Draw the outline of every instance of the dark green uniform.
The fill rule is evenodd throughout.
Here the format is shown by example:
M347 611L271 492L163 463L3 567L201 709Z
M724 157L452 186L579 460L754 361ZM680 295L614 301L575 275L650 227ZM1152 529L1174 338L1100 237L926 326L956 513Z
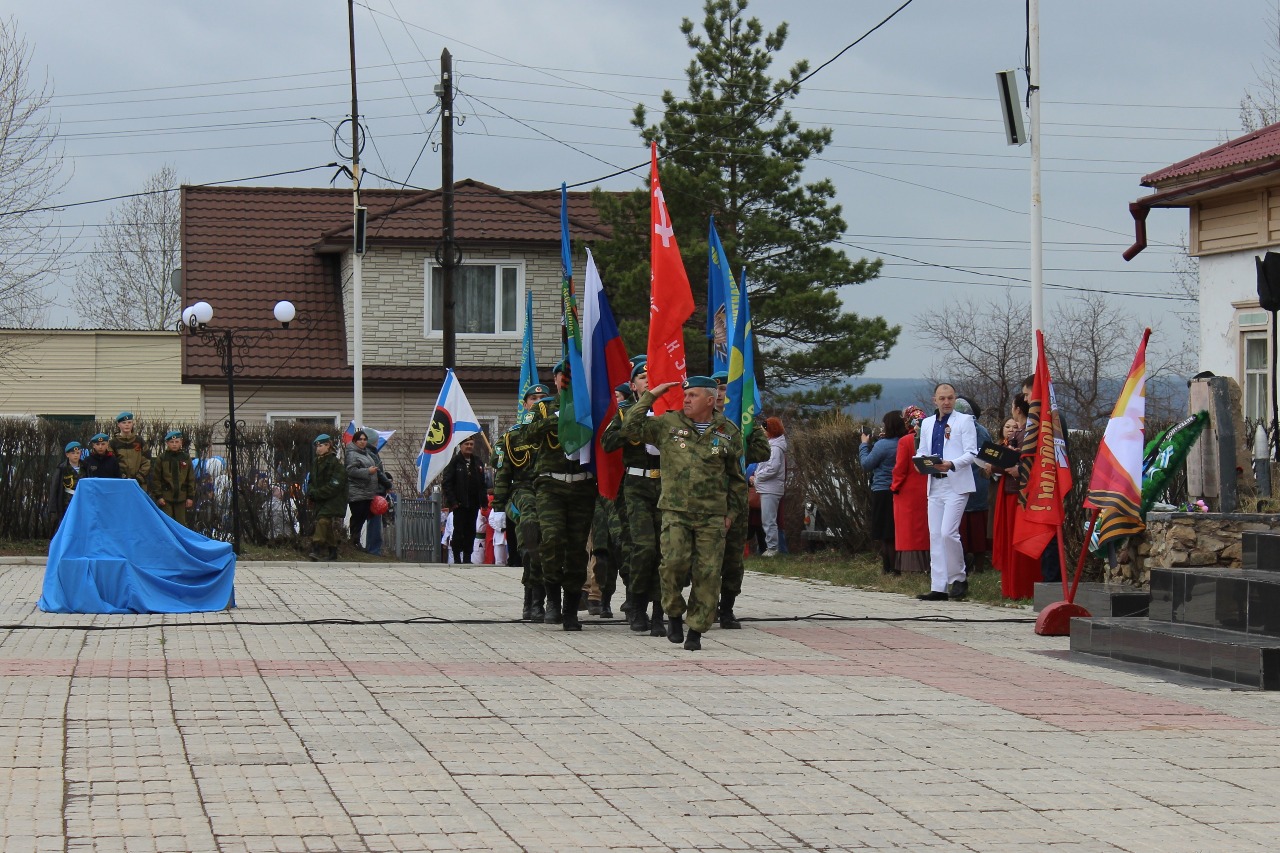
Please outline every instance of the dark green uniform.
M190 458L184 450L172 451L166 449L154 462L152 495L162 510L181 524L187 527L186 501L195 497L195 487L193 470Z
M733 627L739 627L733 615L733 605L741 590L745 569L743 556L748 533L748 486L746 480L733 479L730 484L728 497L731 525L726 535L725 551L722 569L721 592L721 617L722 627L730 627L724 618L726 613ZM752 430L746 441L745 460L747 464L765 461L770 457L770 446L762 429L757 428Z
M598 490L594 474L584 469L579 461L567 458L559 442L558 429L558 408L554 401L543 401L535 405L532 422L523 429L526 439L536 447L535 466L536 473L535 498L540 539L539 552L548 601L556 593L563 597L562 611L566 631L581 628L577 616L577 607L586 576L588 558L587 545ZM554 618L549 606L547 619Z
M523 567L522 581L529 613L524 618L541 620L544 614L542 602L545 594L539 549L540 538L535 497L536 472L535 468L537 447L525 436L522 425L517 425L499 437L495 450L496 457L494 506L503 510L516 529L516 537Z
M338 458L334 451L330 451L324 455L315 457L311 470L307 498L312 504L317 517L315 530L312 539L312 551L310 555L313 559L318 559L318 548L328 547L329 559L336 559L340 527L347 508L347 474L345 466Z
M693 421L682 413L673 411L651 418L646 416L656 397L647 391L624 416L623 436L655 445L660 450L664 484L658 504L662 514L660 578L663 610L672 617L682 616L690 630L705 633L715 619L728 513L729 482L745 479L742 464L743 447L740 431L720 414L714 412L709 426L700 435ZM688 603L682 594L684 577L692 575L692 583Z
M145 492L149 489L148 481L151 473L152 461L150 448L139 435L135 433L127 438L118 433L110 439L109 448L118 457L122 477L136 479Z
M644 631L650 628L647 610L649 603L654 602L656 620L661 621L661 599L658 572L661 519L657 504L662 491L660 457L649 453L644 441L623 437L623 418L634 404L621 407L602 435L601 444L605 451L622 449L624 472L620 493L624 507L629 543L626 560L633 630Z
M594 579L599 589L601 610L600 615L605 618L612 618L611 602L616 589L622 555L622 529L616 502L598 494L593 517L591 539L594 561Z

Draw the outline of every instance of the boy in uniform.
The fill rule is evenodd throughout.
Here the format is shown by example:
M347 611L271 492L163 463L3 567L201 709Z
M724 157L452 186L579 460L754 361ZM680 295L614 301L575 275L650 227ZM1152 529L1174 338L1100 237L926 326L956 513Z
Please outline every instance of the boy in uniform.
M136 479L143 489L147 492L152 463L150 449L138 434L134 433L134 421L132 413L126 411L119 414L116 419L118 434L110 439L110 449L118 459L123 477Z
M169 516L184 526L188 526L186 511L192 507L195 490L194 474L190 458L183 448L183 437L181 431L171 430L165 436L166 448L157 461L154 480L153 496L158 506Z
M327 547L327 556L330 561L336 560L338 555L339 529L347 510L347 474L346 467L333 452L333 442L329 434L319 434L314 441L315 457L310 475L310 482L307 499L314 506L317 518L308 559L318 562L321 558L319 551L321 547Z

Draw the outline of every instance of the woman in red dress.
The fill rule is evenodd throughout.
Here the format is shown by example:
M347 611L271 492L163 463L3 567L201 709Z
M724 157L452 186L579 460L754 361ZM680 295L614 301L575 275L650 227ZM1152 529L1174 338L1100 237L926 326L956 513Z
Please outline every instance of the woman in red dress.
M916 471L912 459L916 451L919 428L925 413L917 406L907 406L903 411L904 418L912 431L899 440L891 484L895 530L896 566L900 573L929 573L930 563L926 478Z
M1009 599L1028 599L1034 596L1034 584L1042 578L1039 558L1026 556L1014 547L1014 531L1020 486L1019 469L1011 468L1004 471L992 471L989 475L993 479L996 492L993 529L992 560L994 567L1001 572L1002 597ZM1011 418L1006 420L1002 432L1002 443L1009 447L1020 448L1029 410L1025 397L1019 393L1014 401Z

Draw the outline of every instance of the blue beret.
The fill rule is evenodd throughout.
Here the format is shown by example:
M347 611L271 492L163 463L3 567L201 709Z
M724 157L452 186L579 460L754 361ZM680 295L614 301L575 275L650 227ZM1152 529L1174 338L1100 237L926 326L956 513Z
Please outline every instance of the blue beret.
M615 392L630 396L631 390L629 384L625 383L621 383L614 387Z
M327 434L322 433L322 434L317 435L313 442L313 446L322 443L332 442L331 437Z
M71 441L65 445L64 449L64 453L69 453L74 450L81 449L81 444L77 441Z
M647 362L647 354L640 353L631 357L630 361L633 367L640 364Z
M683 383L682 387L687 389L690 388L704 388L714 390L718 387L714 378L706 376L689 376Z
M553 374L557 373L561 373L566 375L570 374L569 366L566 360L562 360L553 368Z
M132 420L134 417L133 413L125 411L117 415L116 420L115 418L116 423L126 420Z
M729 376L727 371L718 371L712 374L712 377L718 384L723 385L727 384Z
M183 434L178 430L169 430L165 435L164 440L167 441L174 438L181 438Z
M547 386L543 384L535 384L530 386L525 392L523 396L526 400L529 396L534 396L540 399L550 394L550 392Z
M641 361L636 363L631 372L631 379L633 380L642 374L647 374L647 361Z
M90 438L90 442L93 443L100 441L106 441L110 438L104 433L99 432Z

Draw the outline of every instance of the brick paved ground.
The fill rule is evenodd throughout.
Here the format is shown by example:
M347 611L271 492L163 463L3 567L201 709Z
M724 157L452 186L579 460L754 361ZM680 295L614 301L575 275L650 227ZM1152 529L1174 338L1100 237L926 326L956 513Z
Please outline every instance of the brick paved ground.
M1280 829L1275 803L1280 784L1280 707L1272 694L1180 685L1040 654L1066 648L1065 638L1036 638L1029 625L887 621L750 623L742 632L713 631L696 654L588 617L582 634L522 624L439 624L438 619L508 619L518 607L515 571L407 565L241 564L235 612L163 617L54 616L35 610L43 566L0 564L0 623L53 629L0 631L0 850L19 851L827 850L998 851L1242 851L1275 849ZM968 604L940 605L750 574L738 612L744 616L797 616L817 611L889 620L941 613L983 620L1026 614ZM328 618L367 624L308 624Z

